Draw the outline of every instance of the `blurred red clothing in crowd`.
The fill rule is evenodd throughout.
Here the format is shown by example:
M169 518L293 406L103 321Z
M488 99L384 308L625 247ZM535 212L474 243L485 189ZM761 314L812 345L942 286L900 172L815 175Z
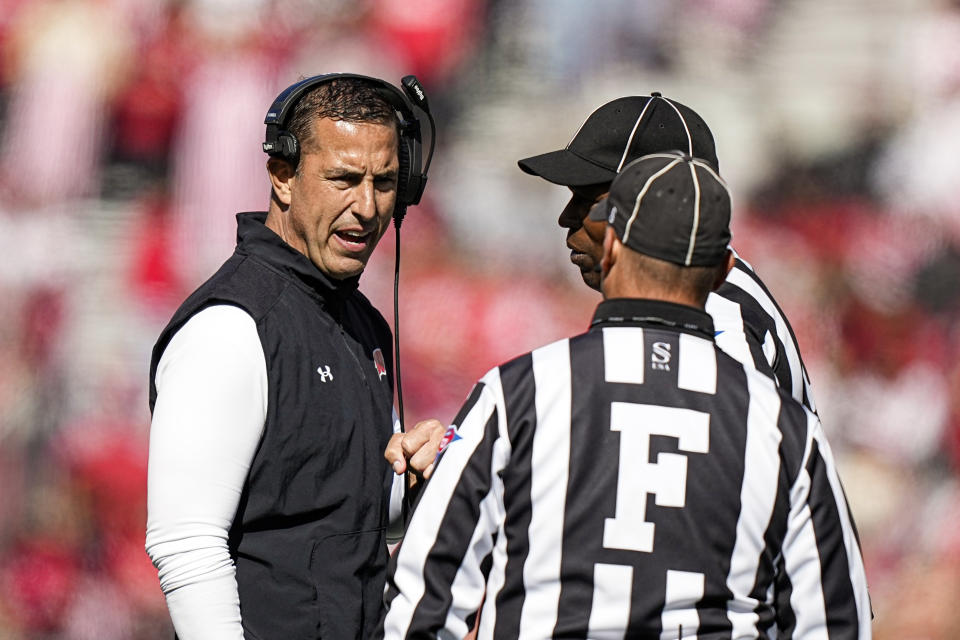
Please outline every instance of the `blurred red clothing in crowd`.
M62 628L63 618L83 569L77 549L64 545L61 541L43 538L34 538L19 542L8 550L0 564L0 608L4 609L5 617L13 621L17 629L39 633L50 633Z

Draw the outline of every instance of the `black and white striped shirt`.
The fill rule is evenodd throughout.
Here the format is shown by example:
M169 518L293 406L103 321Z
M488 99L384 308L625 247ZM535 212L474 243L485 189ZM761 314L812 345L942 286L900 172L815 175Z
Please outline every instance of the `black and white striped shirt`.
M705 309L713 318L717 333L716 340L718 347L745 365L752 365L760 371L769 375L796 400L816 414L816 405L811 392L809 379L791 326L771 294L749 264L737 255L735 265L720 288L708 297Z
M473 390L455 421L455 432L423 493L389 574L383 630L387 638L460 637L466 634L482 601L478 638L727 638L867 639L872 635L865 575L854 528L819 420L761 374L716 349L710 316L695 309L654 301L616 300L600 304L590 332L543 347L490 371Z

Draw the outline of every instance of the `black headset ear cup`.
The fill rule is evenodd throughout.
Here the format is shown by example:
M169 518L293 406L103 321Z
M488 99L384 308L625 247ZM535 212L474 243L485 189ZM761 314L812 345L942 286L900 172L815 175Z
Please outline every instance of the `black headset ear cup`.
M411 159L410 140L405 136L401 136L398 147L398 158L399 164L397 186L397 203L405 205L410 204L411 192L411 186L410 182L411 174Z
M425 178L422 174L422 157L419 127L419 123L407 123L401 125L401 135L398 150L398 157L400 168L398 179L398 196L402 195L402 202L407 205L415 205L419 203L425 183ZM402 184L402 190L399 190L399 184Z
M297 168L300 156L300 150L298 141L295 135L287 131L281 131L278 135L277 141L279 146L279 154L281 158L285 160L295 169Z

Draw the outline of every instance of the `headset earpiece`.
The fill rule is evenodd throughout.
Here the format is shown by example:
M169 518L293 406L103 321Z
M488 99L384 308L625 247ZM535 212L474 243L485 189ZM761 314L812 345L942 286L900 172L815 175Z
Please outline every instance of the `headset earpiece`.
M269 154L287 161L295 170L299 163L300 147L298 141L295 135L287 131L279 131L277 137L276 142L278 146L278 152Z
M411 188L409 177L411 169L411 153L410 146L405 138L401 135L399 140L398 153L398 161L399 165L398 169L397 188L397 209L402 204L406 205L409 201L410 188Z
M401 122L401 132L398 150L399 165L397 191L397 210L402 204L405 211L406 206L418 204L424 191L425 183L421 165L422 155L422 148L420 140L419 122ZM396 217L402 221L403 213Z

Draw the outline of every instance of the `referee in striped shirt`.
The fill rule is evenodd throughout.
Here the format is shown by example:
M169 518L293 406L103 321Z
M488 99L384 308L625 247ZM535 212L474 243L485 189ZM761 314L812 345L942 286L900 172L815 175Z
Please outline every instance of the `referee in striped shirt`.
M721 351L714 342L714 324L703 308L709 292L723 282L732 257L728 250L730 203L726 187L708 163L678 152L649 155L627 166L612 185L609 197L593 209L591 219L607 220L601 270L603 298L588 333L547 345L490 371L478 382L454 422L389 574L382 631L387 638L463 637L473 625L481 603L478 638L630 638L719 640L735 638L870 639L870 609L861 554L829 446L817 418L769 378Z
M557 222L568 230L567 243L573 263L579 266L586 285L599 290L600 279L599 266L603 237L603 225L586 219L591 205L604 198L615 175L630 161L647 154L678 149L705 160L717 171L718 163L713 136L705 121L689 107L654 92L651 96L622 97L602 105L588 117L565 148L520 160L518 165L524 171L570 189L573 195ZM799 402L816 413L808 378L791 326L768 290L749 264L735 253L734 266L721 286L707 298L706 308L715 322L717 345L733 357L770 375Z

